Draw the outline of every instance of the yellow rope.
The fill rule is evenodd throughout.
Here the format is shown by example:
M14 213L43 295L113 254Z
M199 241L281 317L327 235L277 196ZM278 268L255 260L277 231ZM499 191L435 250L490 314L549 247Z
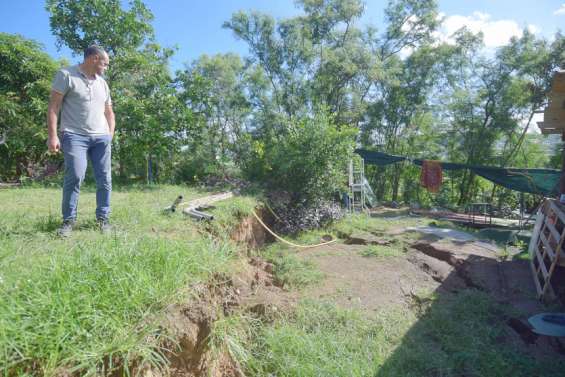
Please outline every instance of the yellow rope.
M282 220L273 210L268 204L267 202L263 202L263 204L271 213L276 219L282 222Z
M327 245L336 242L336 239L326 242L318 244L312 245L299 245L286 240L274 233L260 218L255 212L256 211L252 211L252 212L255 217L259 222L269 233L282 242L295 247L302 248L310 248Z

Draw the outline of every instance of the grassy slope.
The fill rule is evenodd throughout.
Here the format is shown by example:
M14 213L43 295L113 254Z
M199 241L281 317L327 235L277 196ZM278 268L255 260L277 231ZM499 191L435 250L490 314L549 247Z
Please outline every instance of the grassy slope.
M78 228L68 240L60 240L54 234L59 225L60 189L31 188L0 191L0 304L0 369L0 376L9 369L19 375L41 371L49 376L62 366L81 370L80 374L95 374L102 367L104 359L125 361L142 358L156 363L160 361L154 347L160 335L151 320L166 304L179 298L181 288L206 278L213 272L226 270L234 254L234 245L200 235L196 224L177 213L167 217L160 211L181 193L188 199L207 194L183 187L148 187L113 192L113 232L111 236L100 235L94 221L95 195L92 189L85 189L81 195ZM225 224L229 224L232 209L239 215L253 207L253 199L239 198L232 205L219 204Z

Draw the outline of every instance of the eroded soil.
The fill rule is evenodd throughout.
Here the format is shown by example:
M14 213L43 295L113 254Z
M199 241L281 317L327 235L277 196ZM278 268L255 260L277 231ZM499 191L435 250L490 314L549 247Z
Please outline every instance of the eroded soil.
M508 258L497 246L472 238L444 237L398 226L385 231L380 230L359 232L330 245L296 251L299 257L312 262L325 276L322 282L301 291L293 291L277 285L273 272L273 265L256 256L244 258L237 272L230 277L218 275L208 284L191 288L196 294L190 304L169 306L162 324L163 330L178 342L164 345L172 350L166 355L171 364L169 373L173 376L243 376L242 368L226 351L213 353L208 342L214 321L237 312L249 313L261 318L275 318L277 313L290 311L302 299L329 301L344 308L354 308L370 313L397 306L410 308L422 297L421 292L455 296L464 290L473 289L486 292L498 303L510 309L499 314L501 320L513 330L499 340L501 345L512 344L537 357L552 355L563 358L564 347L558 340L536 335L530 329L526 320L531 315L548 310L537 299L528 261ZM255 248L260 246L268 239L254 219L246 219L233 236ZM366 247L375 246L400 248L395 255L366 255ZM144 376L158 376L162 373L145 367Z

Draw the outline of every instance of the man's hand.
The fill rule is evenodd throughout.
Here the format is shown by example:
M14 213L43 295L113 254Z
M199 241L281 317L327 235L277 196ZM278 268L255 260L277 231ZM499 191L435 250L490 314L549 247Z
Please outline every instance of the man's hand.
M105 106L104 114L106 118L108 124L109 130L109 134L111 135L111 139L113 140L115 131L115 117L111 103L106 103Z
M60 151L60 141L58 137L58 136L55 135L54 137L49 137L47 142L48 150L51 153L59 153Z
M60 149L60 141L57 135L57 121L58 115L63 99L63 94L56 91L52 90L48 106L47 122L48 130L48 136L47 145L49 153L59 153Z

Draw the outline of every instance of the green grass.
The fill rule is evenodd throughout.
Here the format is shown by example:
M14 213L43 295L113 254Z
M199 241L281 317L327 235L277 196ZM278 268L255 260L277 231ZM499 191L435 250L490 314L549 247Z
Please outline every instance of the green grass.
M395 257L404 255L404 250L403 246L401 242L396 241L388 245L370 245L363 249L359 254L365 257L375 257L379 258L390 257Z
M267 326L254 338L255 342L250 349L251 356L246 364L248 374L254 376L266 376L272 374L279 376L354 376L365 370L369 371L374 361L371 349L373 336L373 331L366 321L356 313L335 308L331 305L308 302L301 305L293 315L276 323L272 326Z
M318 270L314 263L306 259L300 258L296 255L297 250L280 243L276 243L266 248L261 254L265 258L274 265L273 272L275 280L280 286L289 289L301 289L319 282L325 277L322 272ZM297 239L293 239L293 241L300 241L301 238Z
M238 313L228 316L222 315L211 325L210 334L208 338L208 345L212 354L217 359L222 352L226 352L235 360L244 364L249 362L250 354L247 348L248 343L257 329L261 327L261 323L258 319L248 315Z
M214 216L214 220L208 223L204 223L204 227L210 232L216 236L222 238L229 237L229 233L238 225L240 221L247 217L251 216L258 204L255 198L250 196L239 196L228 200L217 202L212 204L213 208L204 211Z
M535 359L515 339L517 335L505 324L508 317L517 315L505 306L498 304L486 293L470 289L461 291L457 295L440 293L420 292L414 305L385 308L377 313L340 309L331 303L312 301L302 302L295 312L283 316L274 322L252 327L254 331L232 338L238 349L248 351L236 356L249 376L307 377L312 376L369 376L373 377L396 376L535 376L561 376L565 363L550 359ZM427 225L435 221L426 219L400 219L393 222L356 214L335 223L327 229L304 233L294 238L312 242L327 232L382 232L387 239L386 231L392 227ZM406 233L392 238L393 244L368 246L361 254L370 257L394 257L402 254L405 243L410 241ZM272 261L278 254L282 257L294 256L292 248L277 243L265 251ZM287 269L295 276L307 275L304 265Z
M504 323L503 309L496 304L485 294L474 290L465 292L453 297L437 297L431 300L419 315L407 308L388 308L372 316L356 311L340 309L331 304L315 302L303 302L295 313L273 324L263 326L252 339L244 364L249 376L263 376L274 375L283 377L334 376L512 376L558 376L562 374L565 362L552 360L538 361L514 346L512 342L499 343L511 331Z
M408 216L393 219L385 217L375 217L369 216L363 213L357 214L349 215L329 226L328 229L337 234L343 234L349 236L359 231L383 233L386 234L387 231L393 228L411 227L421 225L427 225L433 220L417 217L412 217Z
M177 195L184 194L185 198L193 198L207 194L180 186L150 187L113 191L112 235L104 236L98 232L94 219L95 195L92 188L85 188L81 194L77 229L69 239L59 239L54 233L60 224L59 213L61 193L59 189L31 188L4 190L0 191L0 296L0 375L11 373L17 375L32 374L53 375L61 366L82 375L101 374L109 359L115 364L144 360L154 364L162 362L155 346L159 343L160 331L152 319L169 303L181 299L180 292L188 285L205 280L214 272L227 271L235 253L232 245L200 235L196 224L179 213L164 215L161 210L171 203Z

